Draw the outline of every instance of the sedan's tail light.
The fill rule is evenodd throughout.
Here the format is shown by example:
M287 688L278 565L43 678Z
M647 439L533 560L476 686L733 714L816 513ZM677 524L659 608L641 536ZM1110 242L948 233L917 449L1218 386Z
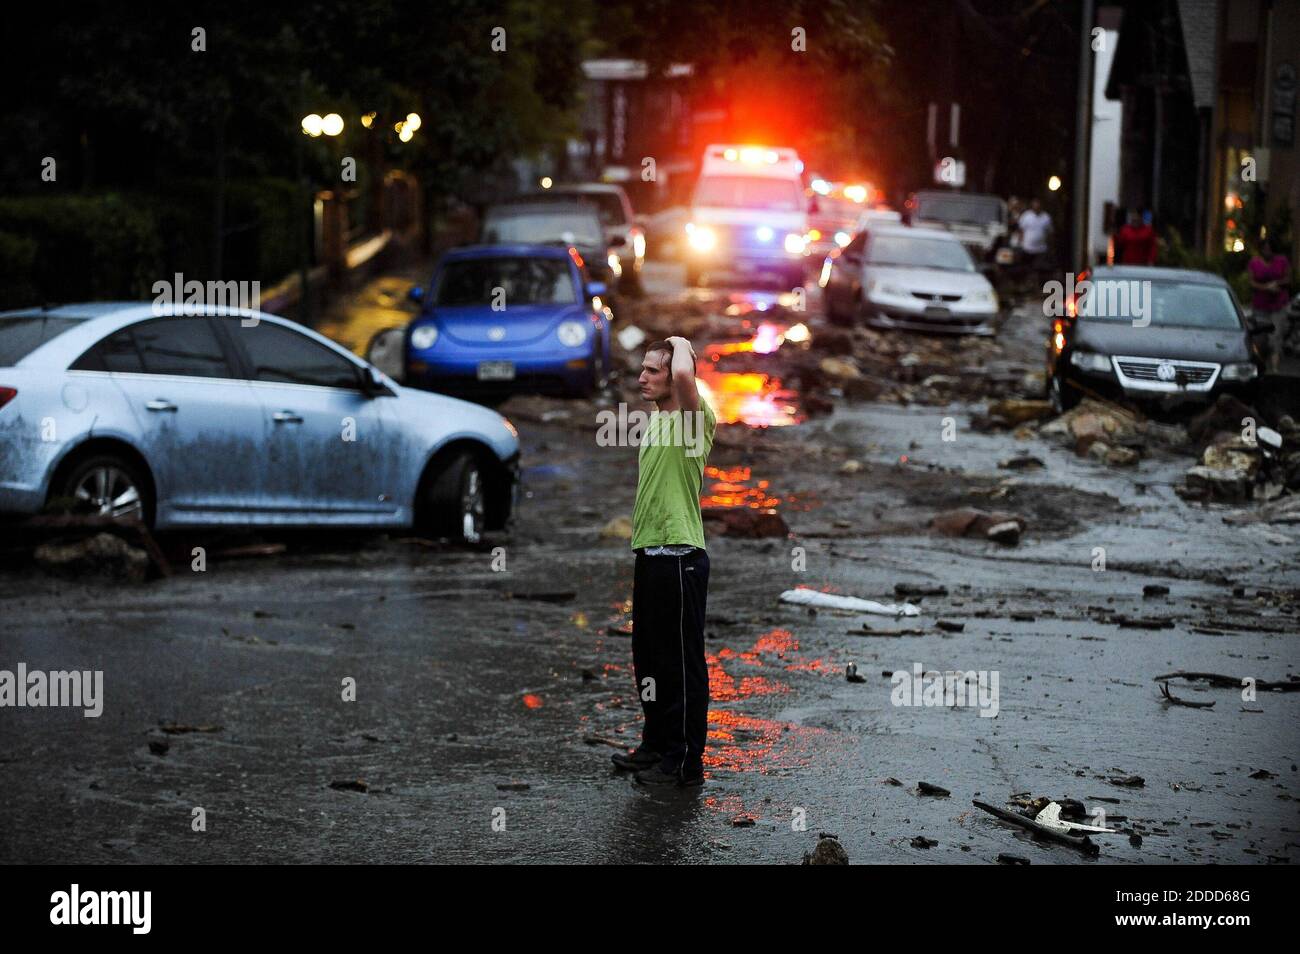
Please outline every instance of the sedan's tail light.
M0 386L0 408L2 408L16 396L17 390L13 388L5 387Z

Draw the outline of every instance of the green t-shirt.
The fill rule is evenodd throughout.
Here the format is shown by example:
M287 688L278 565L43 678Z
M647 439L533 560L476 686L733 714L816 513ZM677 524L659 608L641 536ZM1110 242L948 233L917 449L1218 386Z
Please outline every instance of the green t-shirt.
M711 407L701 398L699 412L653 412L643 435L639 452L639 477L633 516L632 549L664 545L689 545L704 548L705 544L700 506L700 493L704 467L714 439L716 417Z

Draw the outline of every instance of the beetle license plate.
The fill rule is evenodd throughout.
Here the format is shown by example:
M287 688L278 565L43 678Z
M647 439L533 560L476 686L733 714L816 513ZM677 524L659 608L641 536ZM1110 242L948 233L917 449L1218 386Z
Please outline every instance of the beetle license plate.
M480 381L498 381L513 380L516 375L514 362L506 361L487 361L478 363L477 376Z

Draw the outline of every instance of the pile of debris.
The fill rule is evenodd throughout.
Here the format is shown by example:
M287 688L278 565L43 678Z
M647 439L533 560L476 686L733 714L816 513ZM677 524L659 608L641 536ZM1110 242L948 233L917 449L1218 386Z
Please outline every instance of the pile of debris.
M1079 456L1087 456L1112 466L1132 466L1136 464L1151 435L1148 422L1131 411L1110 403L1086 398L1079 405L1039 428L1039 436L1064 438ZM1182 439L1180 434L1174 437L1175 441Z
M1189 424L1188 433L1199 453L1199 462L1187 471L1184 484L1175 489L1186 500L1201 502L1272 502L1286 494L1300 492L1300 428L1290 416L1280 418L1275 428L1265 425L1253 409L1229 395L1222 395L1218 401Z

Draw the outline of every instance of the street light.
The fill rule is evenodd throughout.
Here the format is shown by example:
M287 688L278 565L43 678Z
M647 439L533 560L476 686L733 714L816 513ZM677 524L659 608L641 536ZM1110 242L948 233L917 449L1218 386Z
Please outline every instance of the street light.
M1058 191L1061 187L1062 181L1058 175L1052 175L1049 179L1047 185L1049 191L1054 192Z
M332 137L338 136L343 131L344 121L338 113L330 113L323 117L315 112L304 117L301 122L301 127L304 134L314 138L324 135Z

